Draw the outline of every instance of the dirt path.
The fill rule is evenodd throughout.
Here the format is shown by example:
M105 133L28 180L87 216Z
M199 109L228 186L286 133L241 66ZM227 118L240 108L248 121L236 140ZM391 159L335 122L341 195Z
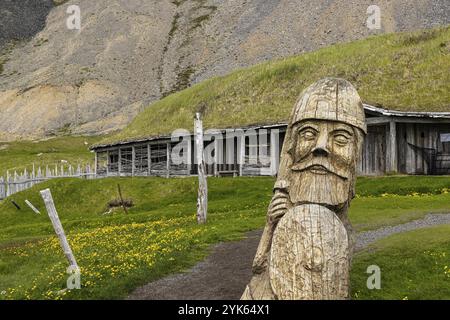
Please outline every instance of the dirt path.
M232 300L239 299L251 277L251 265L263 230L258 230L247 233L246 238L239 241L216 244L207 259L199 263L188 272L169 276L145 285L135 290L127 299L136 300L170 300L174 299L201 300ZM386 227L357 234L356 250L360 250L374 242L389 235L442 224L450 224L450 214L429 214L425 218L394 226Z

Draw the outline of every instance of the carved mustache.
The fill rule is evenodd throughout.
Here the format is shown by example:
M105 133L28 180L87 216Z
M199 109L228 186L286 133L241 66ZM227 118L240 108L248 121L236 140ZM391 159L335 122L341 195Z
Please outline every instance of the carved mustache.
M348 179L346 171L340 170L331 165L327 158L317 158L313 157L310 159L301 161L292 165L291 169L294 171L306 171L311 170L322 171L325 173L330 173L338 176L343 179Z

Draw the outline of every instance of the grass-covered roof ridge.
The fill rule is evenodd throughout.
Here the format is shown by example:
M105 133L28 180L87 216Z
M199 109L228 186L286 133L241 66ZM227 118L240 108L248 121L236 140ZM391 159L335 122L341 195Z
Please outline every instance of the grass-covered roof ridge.
M357 89L365 103L393 110L406 111L450 112L450 26L447 27L414 32L376 36L346 44L338 44L309 53L274 61L235 71L226 76L209 79L154 103L142 112L123 130L117 134L109 137L100 143L111 143L168 134L178 128L192 129L194 113L201 111L205 128L221 128L285 122L292 107L302 90L315 81L325 77L340 77L349 80Z

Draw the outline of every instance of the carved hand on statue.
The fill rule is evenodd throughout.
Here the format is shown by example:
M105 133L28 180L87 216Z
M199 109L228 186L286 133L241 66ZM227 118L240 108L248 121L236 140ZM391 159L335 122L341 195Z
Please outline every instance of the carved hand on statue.
M287 211L291 205L288 196L284 191L276 190L269 206L267 216L267 224L265 228L259 245L255 257L253 264L253 272L258 274L264 271L267 265L267 258L270 248L272 240L273 233L275 229L277 223L281 218Z
M267 218L269 222L274 223L278 221L287 211L291 205L289 199L288 194L279 190L276 190L268 209L268 214Z

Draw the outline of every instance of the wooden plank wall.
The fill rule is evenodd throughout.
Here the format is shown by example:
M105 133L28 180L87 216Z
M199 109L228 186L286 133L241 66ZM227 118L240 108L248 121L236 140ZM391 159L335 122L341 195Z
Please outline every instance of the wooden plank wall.
M358 174L363 175L383 175L386 171L386 154L387 150L386 146L387 138L387 124L382 124L384 125L369 126L366 138L363 147L362 154L359 165L358 170Z
M399 123L397 127L398 129L397 141L399 158L399 172L407 174L431 174L431 164L427 161L428 159L420 148L428 148L430 153L432 148L435 150L437 158L444 158L448 155L450 155L450 150L445 150L450 143L442 143L440 140L440 133L450 133L450 124L411 123ZM409 145L411 144L417 147L415 148ZM444 163L444 171L446 165Z

